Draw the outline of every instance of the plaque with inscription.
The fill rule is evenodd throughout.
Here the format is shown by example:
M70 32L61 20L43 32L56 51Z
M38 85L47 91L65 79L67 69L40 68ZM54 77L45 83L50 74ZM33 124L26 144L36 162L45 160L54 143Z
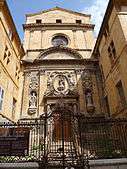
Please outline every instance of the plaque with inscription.
M0 156L24 156L28 154L29 146L29 128L25 127L19 127L15 128L0 128Z

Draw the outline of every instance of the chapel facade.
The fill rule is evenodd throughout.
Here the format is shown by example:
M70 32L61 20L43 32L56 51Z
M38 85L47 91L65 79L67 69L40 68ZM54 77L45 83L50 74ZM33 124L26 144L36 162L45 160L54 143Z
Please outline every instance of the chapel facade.
M0 168L4 163L15 164L17 169L19 164L27 166L36 164L37 168L60 168L67 169L72 168L79 169L104 166L105 167L114 166L120 169L120 165L126 164L127 150L126 151L127 143L127 103L127 82L126 73L127 33L126 29L127 13L127 4L126 0L110 0L106 11L100 31L95 44L93 32L95 27L91 22L91 15L76 12L58 7L36 13L26 15L26 21L23 26L24 30L24 39L23 48L18 35L14 23L5 0L1 0L0 5L0 101ZM105 164L103 160L98 163L98 159L105 159ZM123 158L117 161L112 158ZM111 158L111 163L108 159Z
M24 29L24 46L26 54L22 60L23 75L22 78L22 97L21 104L20 119L30 118L37 118L46 112L50 113L55 110L58 105L66 105L66 109L74 112L72 113L80 113L86 116L103 116L104 112L102 98L103 94L102 87L102 81L97 59L91 59L92 52L94 43L93 33L94 27L90 20L90 15L83 14L64 9L57 7L55 8L37 13L31 14L26 15L26 23L23 25Z

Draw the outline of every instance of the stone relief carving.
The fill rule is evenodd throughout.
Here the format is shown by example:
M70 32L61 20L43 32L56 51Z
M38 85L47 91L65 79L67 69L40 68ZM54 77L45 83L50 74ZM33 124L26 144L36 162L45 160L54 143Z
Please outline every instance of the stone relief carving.
M47 88L46 93L45 91L45 96L46 96L53 95L51 96L61 95L61 94L63 95L74 94L76 85L76 76L74 72L50 72L49 74L48 72Z
M38 77L31 77L29 87L31 90L36 90L38 87Z
M89 90L93 91L92 90L92 80L90 74L91 73L87 70L88 71L84 71L82 76L83 86L84 91Z
M65 80L64 76L57 76L59 77L58 82L58 88L57 86L58 91L62 91L65 90Z
M29 103L28 114L30 114L31 115L36 113L37 111L37 101L38 89L39 83L38 85L39 81L38 72L31 72L30 76L29 89Z
M29 108L28 110L28 114L31 115L36 114L37 110L34 108Z
M83 71L82 69L76 69L75 72L77 75L81 75Z
M45 69L41 69L40 71L40 75L45 75L46 72Z
M24 71L23 74L25 77L30 77L30 74L32 74L28 71Z

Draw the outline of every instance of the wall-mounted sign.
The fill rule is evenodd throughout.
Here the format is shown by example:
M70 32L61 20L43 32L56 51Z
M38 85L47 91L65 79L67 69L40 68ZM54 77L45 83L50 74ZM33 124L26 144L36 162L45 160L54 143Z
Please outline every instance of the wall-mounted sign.
M29 146L29 128L25 127L18 127L14 128L0 128L0 156L24 156L28 154Z

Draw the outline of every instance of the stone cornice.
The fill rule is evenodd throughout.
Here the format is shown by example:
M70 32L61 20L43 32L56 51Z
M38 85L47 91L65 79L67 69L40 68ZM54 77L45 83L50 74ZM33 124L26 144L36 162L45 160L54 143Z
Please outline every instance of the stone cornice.
M49 65L52 64L50 65L60 64L65 65L63 64L70 65L76 64L77 65L78 64L83 65L90 64L94 64L95 66L98 65L98 60L96 59L74 59L60 60L50 60L46 59L44 60L35 60L33 61L29 60L31 61L27 60L23 60L22 63L24 65L30 65L28 66L35 65L33 66L37 65L35 66L39 65L37 66L42 65Z
M28 48L27 53L30 52L42 52L48 50L46 49L29 49ZM91 49L75 49L73 50L80 51L86 51L91 52L93 50Z
M31 30L35 29L35 31L38 27L40 30L53 29L54 31L55 27L61 29L65 29L63 30L68 29L70 28L74 30L74 29L77 30L84 29L82 30L87 29L91 29L93 30L95 25L91 24L83 24L69 23L60 23L62 24L54 23L42 23L40 24L33 23L29 24L23 24L24 31L26 29L33 29Z
M5 119L5 124L7 119L8 122L6 123L13 123L11 124L15 123L15 122L6 116L4 114L0 113L0 116Z
M66 95L61 98L66 99L68 98L69 99L78 99L79 97L79 95ZM55 100L59 98L60 100L61 96L62 95L57 95L59 96L44 96L44 100L49 99L54 99Z

